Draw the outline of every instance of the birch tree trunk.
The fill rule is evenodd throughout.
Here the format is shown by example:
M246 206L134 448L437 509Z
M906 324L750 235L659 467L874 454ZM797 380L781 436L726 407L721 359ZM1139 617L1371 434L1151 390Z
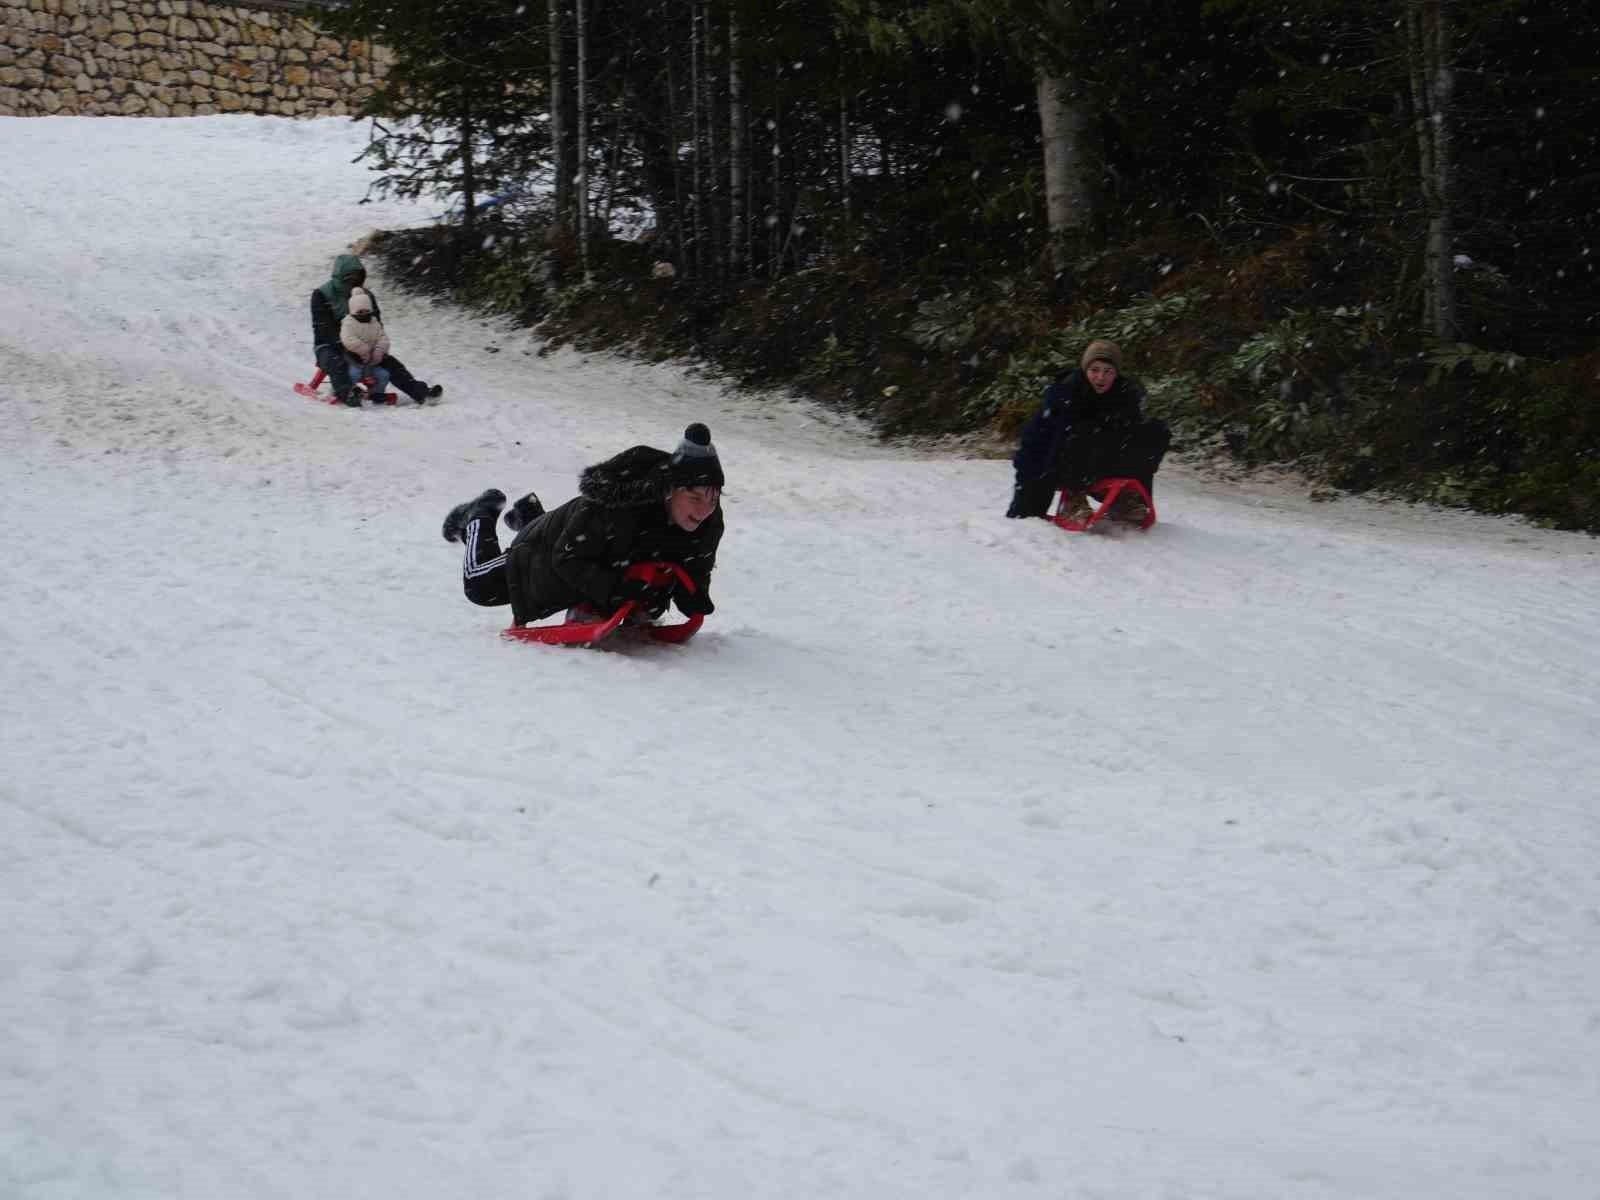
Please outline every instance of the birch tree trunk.
M1048 224L1051 241L1052 264L1058 274L1065 270L1070 258L1070 236L1085 229L1092 215L1093 194L1090 184L1090 157L1087 144L1089 120L1084 107L1071 101L1068 95L1068 81L1063 77L1040 75L1037 80L1037 102L1043 147L1043 164Z
M1414 126L1418 145L1420 191L1427 221L1424 261L1423 324L1436 338L1455 339L1458 327L1454 269L1453 209L1455 200L1452 115L1454 95L1454 39L1448 0L1403 0Z
M728 34L729 56L728 78L729 96L729 274L736 279L743 273L747 259L746 244L748 221L746 210L746 121L738 17L737 12L730 9Z

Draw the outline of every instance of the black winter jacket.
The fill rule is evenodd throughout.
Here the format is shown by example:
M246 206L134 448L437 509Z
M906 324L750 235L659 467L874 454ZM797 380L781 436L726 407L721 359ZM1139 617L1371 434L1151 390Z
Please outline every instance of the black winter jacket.
M1120 374L1104 396L1095 392L1083 370L1074 367L1045 388L1041 410L1023 426L1018 449L1012 460L1019 479L1032 480L1049 476L1057 470L1069 440L1097 440L1125 437L1142 422L1143 389L1134 377Z
M709 614L715 609L708 590L724 525L721 505L691 534L668 519L666 497L670 489L670 453L640 445L585 470L580 477L580 495L534 520L519 531L508 552L506 567L515 624L521 625L584 602L606 610L622 603L618 591L627 565L650 560L679 563L696 583L697 591L691 596L679 587L672 600L685 615Z

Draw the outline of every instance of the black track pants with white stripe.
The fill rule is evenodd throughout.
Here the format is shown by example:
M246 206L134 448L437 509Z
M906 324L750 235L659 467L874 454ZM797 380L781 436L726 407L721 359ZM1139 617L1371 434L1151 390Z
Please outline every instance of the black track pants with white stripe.
M475 518L468 522L462 538L465 548L463 566L463 584L466 597L475 604L490 607L510 604L511 599L506 570L507 557L499 545L495 518Z

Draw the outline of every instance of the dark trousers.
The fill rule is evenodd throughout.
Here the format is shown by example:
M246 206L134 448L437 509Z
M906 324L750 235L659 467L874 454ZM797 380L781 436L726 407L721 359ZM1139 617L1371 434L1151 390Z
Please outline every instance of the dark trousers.
M315 357L318 367L326 373L335 395L342 400L349 392L354 382L351 376L351 364L342 345L324 343L315 347ZM392 355L386 355L381 365L389 372L392 385L418 403L426 399L428 385L415 379L403 363Z
M463 586L466 597L476 605L491 607L512 603L506 571L507 556L500 547L497 534L497 517L480 517L469 521L464 532Z
M1055 471L1033 478L1017 477L1007 517L1046 517L1056 491L1063 489L1083 491L1102 478L1126 477L1138 480L1153 494L1153 477L1170 445L1171 435L1168 426L1159 420L1148 420L1126 431L1114 431L1087 437L1069 438Z

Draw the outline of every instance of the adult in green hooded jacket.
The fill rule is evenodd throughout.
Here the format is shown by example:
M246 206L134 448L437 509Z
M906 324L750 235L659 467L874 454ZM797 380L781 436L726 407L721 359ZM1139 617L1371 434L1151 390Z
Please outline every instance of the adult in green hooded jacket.
M341 343L340 325L347 314L352 290L360 287L372 297L374 319L382 320L377 298L366 285L366 271L358 256L351 254L341 254L335 258L329 280L311 293L310 301L315 361L328 377L337 398L347 405L360 406L361 397L350 374L350 362ZM393 354L388 354L383 364L395 386L419 404L442 394L442 386L419 381Z

